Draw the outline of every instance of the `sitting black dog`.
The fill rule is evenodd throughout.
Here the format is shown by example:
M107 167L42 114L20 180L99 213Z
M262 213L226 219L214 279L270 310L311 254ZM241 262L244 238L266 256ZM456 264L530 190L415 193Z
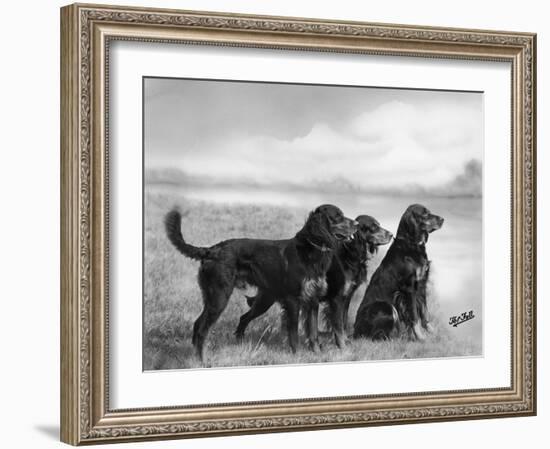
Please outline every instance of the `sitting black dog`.
M427 256L426 249L429 233L441 228L444 219L432 213L421 204L410 205L401 218L396 237L378 268L373 275L357 313L354 328L354 337L368 337L374 339L389 339L400 330L405 330L412 339L424 339L422 328L428 329L426 288L428 280L430 263Z
M357 229L351 240L339 241L336 250L332 255L331 263L326 275L327 286L325 295L318 299L327 302L327 318L334 334L337 347L343 347L345 342L345 330L350 302L357 289L366 281L368 261L377 250L379 246L387 244L392 239L392 234L380 226L377 220L367 215L361 215L356 218ZM236 332L237 338L241 339L248 325L252 320L266 312L276 300L259 289L256 296L246 298L251 309L241 316Z
M199 356L204 359L204 343L210 328L217 320L226 307L234 288L246 283L257 287L270 302L279 301L285 311L290 348L295 352L298 344L298 327L300 308L304 309L306 316L306 330L312 350L318 350L318 298L324 296L326 289L326 274L339 241L350 239L358 226L355 221L345 217L340 209L332 205L322 205L310 213L304 226L293 238L285 240L235 239L226 240L210 247L196 247L185 242L181 232L181 214L174 209L165 216L166 233L172 244L184 255L201 262L198 279L203 298L204 307L193 328L193 343Z

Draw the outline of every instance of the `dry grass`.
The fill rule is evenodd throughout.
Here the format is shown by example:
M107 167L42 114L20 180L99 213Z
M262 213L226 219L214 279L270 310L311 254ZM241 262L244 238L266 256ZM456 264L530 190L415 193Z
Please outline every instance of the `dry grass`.
M192 326L202 309L202 300L196 277L199 264L184 257L173 248L165 236L162 222L164 214L176 204L185 215L182 228L185 238L193 244L208 246L225 239L236 237L288 238L294 235L303 223L308 211L267 206L243 205L221 205L188 200L183 196L146 189L145 207L144 294L144 370L232 366L269 365L416 358L425 358L476 355L481 353L480 342L465 338L457 340L444 326L435 321L435 332L424 343L401 340L374 342L363 340L352 341L344 350L338 350L327 333L321 336L323 349L318 355L311 352L302 344L296 355L290 352L280 322L280 308L276 305L264 315L251 323L243 343L237 343L233 334L241 314L248 310L243 294L236 290L227 308L210 332L208 340L208 359L203 365L195 355L191 344ZM364 290L356 294L350 312L352 319ZM373 262L374 267L379 263L380 255Z

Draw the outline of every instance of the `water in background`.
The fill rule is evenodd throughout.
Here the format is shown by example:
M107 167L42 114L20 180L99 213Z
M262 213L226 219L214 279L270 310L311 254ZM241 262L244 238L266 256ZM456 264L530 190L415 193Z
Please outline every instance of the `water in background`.
M354 218L358 215L365 214L375 217L383 227L395 234L401 215L410 204L419 203L445 219L443 227L430 235L427 250L431 262L431 293L435 301L437 315L446 323L449 317L473 310L476 318L450 330L455 333L481 339L482 335L482 316L483 298L482 289L483 267L482 224L482 198L457 198L390 196L351 193L339 194L296 191L272 191L263 189L206 187L179 187L171 185L147 185L150 190L172 192L177 191L189 198L206 201L227 204L235 203L264 204L298 208L309 211L321 204L331 203L340 207L346 216ZM381 248L380 253L382 257L388 246Z

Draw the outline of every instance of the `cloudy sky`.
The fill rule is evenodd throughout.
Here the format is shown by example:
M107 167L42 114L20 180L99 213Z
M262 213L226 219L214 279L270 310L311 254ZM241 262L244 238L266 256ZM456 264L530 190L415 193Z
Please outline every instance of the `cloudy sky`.
M343 180L363 188L401 188L412 185L428 188L449 185L468 176L468 165L482 160L483 144L483 97L482 93L408 90L359 87L344 87L146 78L144 91L145 168L177 168L186 173L229 180L246 180L264 184L291 183L304 185L322 180Z

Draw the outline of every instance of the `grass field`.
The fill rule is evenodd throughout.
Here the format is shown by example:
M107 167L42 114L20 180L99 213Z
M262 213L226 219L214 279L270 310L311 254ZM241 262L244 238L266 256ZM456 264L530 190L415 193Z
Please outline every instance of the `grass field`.
M201 293L197 283L198 262L194 262L178 253L169 242L164 233L163 216L174 206L178 206L184 215L182 229L186 241L199 246L208 246L229 238L241 237L278 239L292 237L303 224L308 210L262 205L208 203L189 199L173 190L156 189L146 185L144 216L144 314L143 367L148 370L235 366L293 364L371 360L465 356L481 354L481 342L475 338L452 335L447 324L437 315L437 301L431 297L435 331L425 342L413 342L403 339L384 342L374 342L363 340L352 341L344 350L339 350L327 332L321 335L323 350L318 354L311 353L303 343L296 354L289 352L285 333L281 328L280 310L277 304L263 316L255 320L248 328L244 342L237 343L233 334L241 314L248 310L243 293L236 289L227 308L210 332L207 345L208 358L203 365L195 355L191 342L192 326L202 309ZM356 309L365 290L361 289L353 300L350 310L350 322L354 319ZM371 274L383 255L382 251L372 262Z

